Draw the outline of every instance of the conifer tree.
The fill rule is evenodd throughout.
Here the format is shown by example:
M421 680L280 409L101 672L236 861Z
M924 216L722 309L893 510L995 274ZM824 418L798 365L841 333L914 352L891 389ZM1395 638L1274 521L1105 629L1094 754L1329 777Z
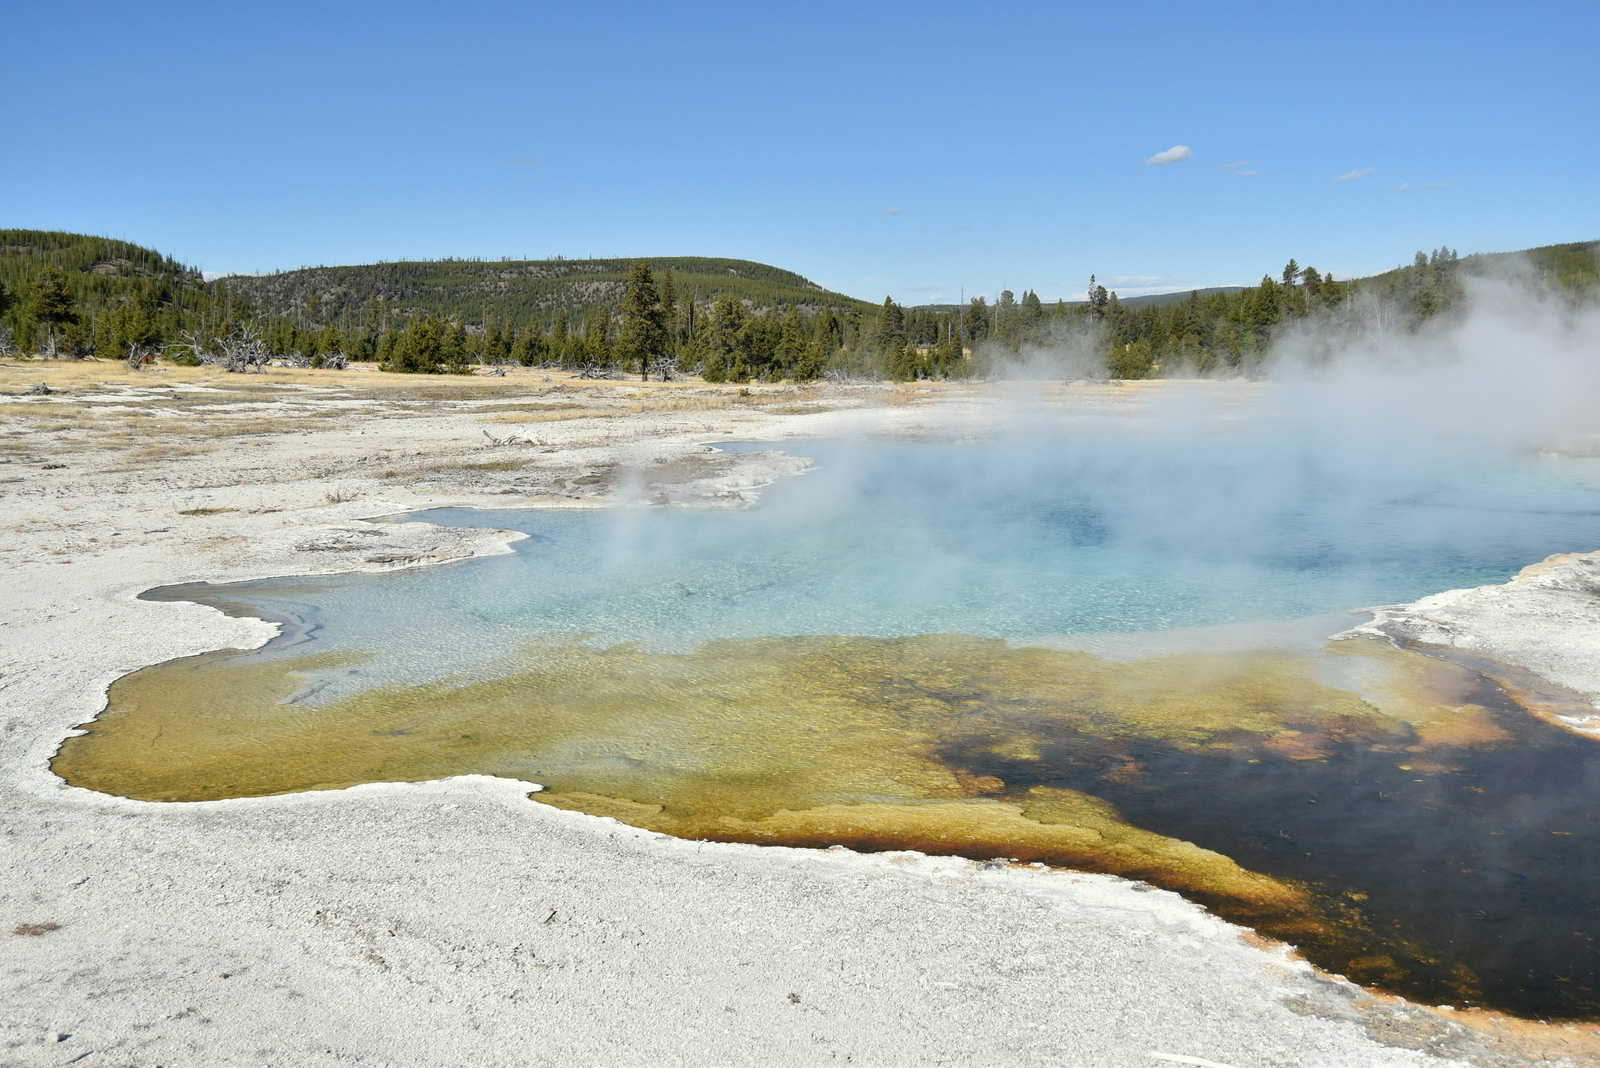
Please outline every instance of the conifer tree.
M585 319L583 342L584 355L587 361L597 367L608 367L612 361L612 355L609 334L611 317L609 308L601 307L591 312Z
M980 296L972 298L966 318L965 327L966 334L975 348L978 342L987 336L989 331L989 313L986 298Z
M569 354L569 346L570 328L567 310L563 307L558 309L549 339L550 350L552 358L557 362L563 365L567 365Z
M1099 322L1103 316L1109 301L1108 293L1105 287L1097 283L1096 277L1092 273L1087 294L1087 306L1090 319L1094 322Z
M627 365L637 364L643 381L648 381L650 368L653 361L664 354L666 335L661 305L658 298L651 269L647 263L637 260L630 267L625 304L623 308L621 332L617 340L616 355Z
M671 267L664 267L660 295L660 305L665 333L666 352L670 355L674 354L680 337L679 331L677 297Z
M443 372L453 374L469 374L471 354L464 325L458 317L444 331L441 359Z
M1024 296L1022 302L1022 308L1024 321L1028 326L1033 326L1041 322L1044 316L1042 303L1034 290L1030 289Z
M53 357L58 353L61 331L75 324L80 320L73 299L67 289L62 272L52 265L44 268L36 281L29 308L34 321L46 330L47 336L46 354Z
M873 337L873 346L880 355L888 355L898 353L903 333L904 319L903 309L887 295L880 309Z
M790 377L798 381L802 380L799 369L807 349L808 341L798 309L791 305L781 324L774 354L780 377Z

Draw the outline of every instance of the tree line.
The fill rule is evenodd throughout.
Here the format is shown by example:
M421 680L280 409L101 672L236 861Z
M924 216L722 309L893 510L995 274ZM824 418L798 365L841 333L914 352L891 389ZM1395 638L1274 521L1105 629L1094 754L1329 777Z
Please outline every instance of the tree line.
M475 316L398 305L382 294L369 295L361 308L323 299L319 287L308 287L292 310L268 314L224 280L206 282L197 271L138 247L94 237L0 230L0 350L121 358L142 351L180 362L196 362L245 338L258 364L269 357L307 366L363 360L398 373L467 373L481 364L561 367L596 376L670 377L698 373L708 382L805 381L821 378L951 379L990 375L1017 361L1033 362L1042 373L1131 380L1168 374L1249 374L1283 331L1307 320L1355 331L1378 323L1403 330L1446 312L1461 299L1463 274L1487 257L1462 257L1447 247L1418 253L1411 264L1372 278L1345 281L1290 260L1282 270L1244 289L1125 303L1092 276L1081 300L1046 305L1033 290L973 298L965 307L905 307L887 297L881 305L832 302L799 276L754 264L744 284L766 286L764 304L734 285L706 292L719 279L704 268L746 261L631 261L607 299L586 305L508 310L512 305L483 298ZM1547 282L1580 291L1592 287L1595 243L1532 250ZM582 261L611 273L614 261ZM692 267L687 285L673 263Z

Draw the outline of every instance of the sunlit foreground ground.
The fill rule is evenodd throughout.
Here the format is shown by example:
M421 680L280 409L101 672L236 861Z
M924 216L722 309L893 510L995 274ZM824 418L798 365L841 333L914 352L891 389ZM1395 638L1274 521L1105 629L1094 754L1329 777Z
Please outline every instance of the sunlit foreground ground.
M1303 946L1323 966L1394 991L1422 981L1432 1000L1478 1001L1474 980L1393 927L1375 930L1360 895L1260 862L1299 844L1276 836L1261 849L1199 848L1184 834L1155 833L1139 802L1139 785L1186 768L1195 785L1173 802L1197 818L1282 808L1285 790L1241 774L1255 768L1331 789L1358 759L1374 803L1388 805L1414 787L1413 811L1459 812L1463 797L1491 795L1476 773L1527 742L1524 717L1474 673L1366 643L1340 643L1324 656L1178 657L1131 665L953 636L890 641L844 638L720 643L681 657L571 646L534 647L503 665L496 680L363 695L315 709L279 704L300 686L293 662L257 663L227 651L138 671L115 684L106 713L64 744L52 767L75 782L134 797L245 796L483 771L547 783L539 800L693 838L923 850L1106 870L1173 887L1229 916ZM330 538L301 552L305 529L347 528L360 517L452 504L607 500L620 442L673 432L685 443L744 431L768 415L830 411L864 402L848 389L577 381L558 373L515 371L505 378L423 379L354 371L227 375L206 368L132 373L113 364L0 365L0 562L40 569L94 591L202 577L228 579L365 566L359 549ZM80 658L143 663L141 634L105 634L73 624ZM983 386L867 390L867 404L915 409L925 401L984 396ZM1064 403L1136 405L1143 388L1065 390ZM1556 999L1569 1017L1594 1016L1592 990ZM661 470L697 475L713 463L678 451ZM492 446L482 433L526 435L512 446ZM19 396L36 382L56 390L50 397ZM1394 835L1391 850L1404 857L1408 835ZM36 640L20 627L7 641Z
M492 678L367 692L313 708L289 703L307 669L329 669L336 654L259 663L229 650L147 669L115 683L107 711L64 744L52 768L72 784L149 801L193 801L485 773L545 783L536 800L687 838L865 849L907 849L1101 870L1174 889L1229 918L1301 947L1319 964L1362 981L1417 996L1512 1008L1551 1002L1545 976L1524 994L1454 958L1441 931L1397 926L1366 908L1363 877L1407 880L1406 840L1456 792L1484 794L1482 761L1527 742L1507 730L1544 730L1546 745L1589 746L1529 719L1472 672L1367 640L1333 643L1319 656L1276 653L1181 655L1121 664L1086 655L952 635L897 639L826 637L710 642L685 655L649 654L624 645L600 651L578 643L535 645L489 672ZM1157 787L1157 804L1239 823L1282 806L1322 806L1355 837L1380 824L1393 854L1375 859L1381 872L1301 878L1254 870L1225 854L1149 830L1104 797L1138 798ZM1589 1015L1594 1002L1585 976L1553 1002L1569 1015ZM1456 830L1464 857L1487 827L1464 814ZM1244 844L1271 862L1273 845L1293 852L1326 842Z

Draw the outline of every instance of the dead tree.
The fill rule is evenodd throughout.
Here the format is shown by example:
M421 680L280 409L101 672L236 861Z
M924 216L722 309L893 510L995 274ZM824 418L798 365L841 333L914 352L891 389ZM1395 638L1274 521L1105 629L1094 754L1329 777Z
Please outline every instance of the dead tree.
M257 328L249 324L240 324L231 335L218 340L220 351L210 352L200 345L193 335L187 335L191 348L204 364L218 366L228 373L244 373L253 368L259 372L264 371L270 356Z
M127 365L130 371L138 371L145 363L153 361L155 357L153 352L138 343L130 342L128 348L128 354L126 360Z
M183 341L169 344L163 347L163 355L171 352L190 356L201 364L212 364L217 362L210 352L206 343L199 332L182 332L180 336Z
M577 377L581 379L603 379L612 380L621 378L620 372L612 365L605 363L591 361L586 363L580 368Z
M678 371L676 359L669 355L660 355L655 358L650 367L650 372L654 373L663 382L681 380L685 377Z

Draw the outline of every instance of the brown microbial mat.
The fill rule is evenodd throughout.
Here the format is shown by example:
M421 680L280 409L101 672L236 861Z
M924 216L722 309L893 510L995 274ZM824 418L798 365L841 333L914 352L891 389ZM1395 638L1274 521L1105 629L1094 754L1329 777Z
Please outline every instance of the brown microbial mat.
M1600 1017L1600 747L1532 718L1472 670L1368 641L1333 642L1322 652L1169 655L1127 662L955 634L901 638L821 637L720 640L677 655L563 640L533 645L474 677L295 702L309 672L327 670L351 654L269 658L227 650L144 669L114 683L106 712L63 743L52 768L74 785L150 801L198 801L485 772L545 784L535 800L689 838L1013 858L1134 877L1180 892L1226 917L1293 944L1322 968L1416 999L1567 1019Z

